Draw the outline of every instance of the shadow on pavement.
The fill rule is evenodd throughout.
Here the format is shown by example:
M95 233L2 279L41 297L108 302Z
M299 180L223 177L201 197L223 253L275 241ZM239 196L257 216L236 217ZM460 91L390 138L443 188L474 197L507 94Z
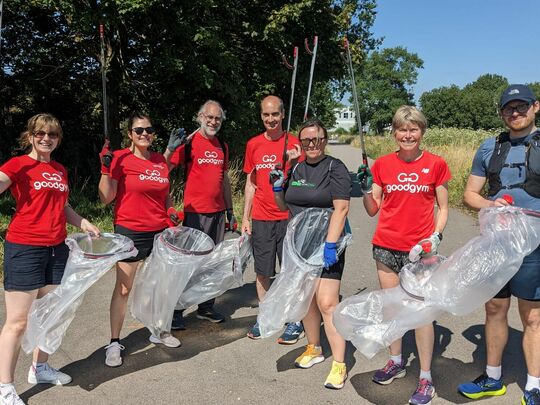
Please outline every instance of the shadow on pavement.
M155 345L149 342L150 332L141 324L141 328L134 331L121 340L121 344L126 348L123 352L123 365L117 368L107 367L104 362L105 356L104 346L98 348L86 358L74 362L65 366L60 370L74 377L70 385L77 385L87 391L91 391L105 382L164 363L182 361L195 356L202 352L226 345L245 337L248 330L255 323L256 317L252 316L232 319L229 317L239 308L258 304L253 283L249 283L243 286L227 292L217 300L217 308L226 318L225 322L217 324L197 319L194 312L185 317L189 328L185 331L172 332L182 341L182 346L175 348L169 348L162 345ZM55 386L42 384L34 386L20 395L25 402L33 396Z
M486 359L484 325L473 325L462 333L465 338L475 344L476 348L472 354L474 360L470 363L466 363L460 360L447 358L442 355L451 341L453 333L448 329L435 323L435 343L432 369L437 395L452 403L470 403L471 400L460 395L457 391L457 386L461 383L473 380L484 372ZM404 358L408 359L412 353L415 357L407 364L407 374L404 378L395 380L391 383L391 387L379 385L372 382L373 371L352 376L350 380L359 396L375 404L391 404L407 403L417 384L419 372L419 363L413 331L408 331L403 338L403 352ZM523 387L525 380L524 361L521 346L522 332L509 327L509 340L504 354L503 363L504 381L506 385L517 382ZM517 357L521 361L516 361Z

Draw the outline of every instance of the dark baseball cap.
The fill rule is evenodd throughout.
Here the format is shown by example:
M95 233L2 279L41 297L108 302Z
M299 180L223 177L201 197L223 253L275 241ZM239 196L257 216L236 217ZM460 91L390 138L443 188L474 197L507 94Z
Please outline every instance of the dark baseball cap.
M499 107L502 108L508 103L515 100L520 100L532 103L536 101L536 97L530 87L526 85L520 84L512 84L505 89L501 96Z

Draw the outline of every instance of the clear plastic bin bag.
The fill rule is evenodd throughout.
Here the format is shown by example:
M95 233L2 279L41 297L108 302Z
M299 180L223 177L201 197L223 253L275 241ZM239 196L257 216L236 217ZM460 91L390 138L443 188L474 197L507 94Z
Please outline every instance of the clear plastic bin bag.
M296 322L302 320L306 315L317 287L323 267L323 254L330 218L333 211L329 209L309 208L292 218L288 225L283 247L281 271L276 277L265 297L259 306L259 313L257 320L262 337L269 337L281 330L286 322ZM338 254L342 254L343 250L351 241L352 237L351 233L347 233L338 240Z
M58 287L41 298L34 301L29 311L27 329L22 341L22 348L28 354L36 347L47 353L52 354L58 349L66 332L83 300L85 292L97 281L110 270L116 262L137 255L137 250L134 246L133 241L124 236L105 232L96 238L84 233L77 233L67 236L66 243L70 249L69 256L61 283Z
M181 226L167 229L155 236L152 253L137 272L134 283L131 310L132 315L142 323L156 336L160 336L162 332L169 332L171 327L173 312L177 302L193 274L207 257L214 249L214 244L211 238L203 232L192 228Z
M445 311L457 315L462 315L472 312L494 296L510 279L518 270L525 256L537 248L540 243L540 213L514 207L487 208L480 211L480 236L475 237L445 260L440 256L424 258L403 268L400 275L400 286L396 288L363 293L347 298L336 307L333 316L334 325L338 331L346 340L350 340L366 357L370 358L410 330L426 325L437 319Z
M206 257L199 268L195 270L180 296L176 309L185 309L193 305L199 304L221 295L228 290L234 288L243 286L243 274L252 255L251 237L247 234L227 233L227 239L218 244L215 248L213 252ZM230 235L235 237L229 239Z

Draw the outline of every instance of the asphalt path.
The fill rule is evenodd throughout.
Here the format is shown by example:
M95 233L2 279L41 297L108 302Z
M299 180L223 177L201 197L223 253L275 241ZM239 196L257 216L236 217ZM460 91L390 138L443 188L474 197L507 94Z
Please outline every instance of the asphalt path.
M31 361L30 356L21 354L16 372L16 387L23 400L29 404L267 404L406 404L416 385L419 367L413 334L409 331L404 338L404 357L408 359L407 376L387 386L380 386L370 382L373 372L384 365L388 354L380 353L369 361L349 343L346 358L350 376L344 388L338 391L325 389L323 384L331 365L331 358L307 370L296 369L292 362L303 350L305 339L292 346L283 346L276 343L277 336L257 341L247 339L246 333L256 320L257 308L253 269L250 264L245 274L245 286L229 291L217 300L216 306L227 318L223 324L214 324L196 319L193 308L187 311L188 330L173 333L182 341L182 347L174 349L154 345L148 341L149 333L140 323L128 315L125 322L121 342L125 347L124 364L116 369L104 365L104 347L110 338L108 309L115 278L112 270L89 290L58 352L51 357L50 364L73 376L73 383L63 387L27 384L26 374ZM442 316L435 325L436 341L432 371L437 393L433 405L472 402L456 393L456 385L476 377L484 370L485 354L483 323L485 313L480 309L466 317ZM343 297L378 288L374 261L371 256L371 240L377 219L365 215L358 185L354 185L349 216L354 236L353 245L347 250L346 267L341 290ZM521 325L514 301L511 311L509 341L505 354L503 371L508 390L506 396L481 400L486 404L518 404L525 382L526 374L521 346ZM452 209L440 249L443 254L450 254L478 233L476 219ZM330 145L330 154L343 160L349 169L354 172L361 159L359 150L345 145ZM329 344L323 340L324 354L330 356ZM2 299L0 320L5 320L5 306Z

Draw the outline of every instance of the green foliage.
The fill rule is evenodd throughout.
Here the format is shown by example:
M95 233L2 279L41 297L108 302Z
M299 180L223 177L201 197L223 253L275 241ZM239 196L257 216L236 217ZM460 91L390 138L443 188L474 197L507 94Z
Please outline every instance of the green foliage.
M507 79L499 75L486 74L481 76L475 81L467 85L462 90L458 86L442 87L423 93L420 99L420 105L430 124L440 126L450 126L462 128L483 129L487 130L501 128L505 125L499 116L498 105L502 92L509 84ZM540 94L540 82L529 84L538 96Z
M351 144L353 141L357 136L348 134L343 134L338 137L338 142L341 144Z
M416 83L418 72L423 66L423 62L418 55L409 52L403 47L395 47L372 52L364 62L357 67L356 77L361 117L364 123L369 123L371 128L379 134L383 132L384 127L390 124L394 113L399 106L407 104L412 106L413 102L412 86Z

